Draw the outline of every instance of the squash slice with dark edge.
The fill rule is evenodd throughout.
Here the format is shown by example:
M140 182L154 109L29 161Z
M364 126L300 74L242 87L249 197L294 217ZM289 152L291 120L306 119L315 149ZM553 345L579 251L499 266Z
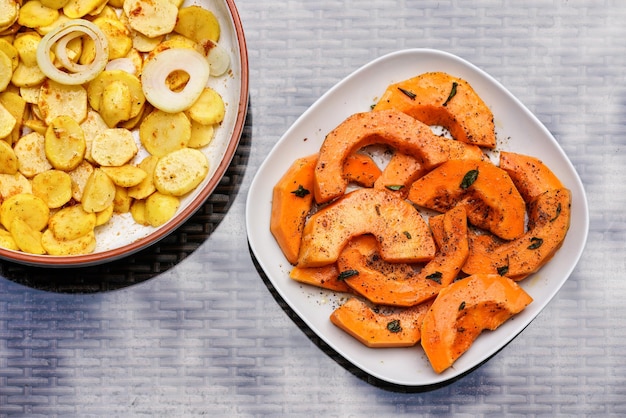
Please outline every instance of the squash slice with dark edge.
M370 307L367 303L353 297L332 312L330 319L332 323L352 336L365 345L372 348L407 347L415 346L419 341L421 335L420 331L423 318L430 305L430 301L410 308L397 308L388 313L382 312L388 308L378 307Z
M339 272L336 264L331 264L329 265L320 267L302 268L296 266L291 270L289 276L294 280L306 284L329 290L341 292L349 292L350 290L349 286L343 280L339 280Z
M508 173L513 182L523 198L528 204L546 191L564 188L560 180L542 161L535 157L517 153L502 151L500 153L499 166Z
M421 344L435 373L441 373L450 367L462 354L466 352L483 330L494 330L514 315L520 312L532 302L532 297L525 292L519 285L510 279L498 275L478 274L464 278L453 283L441 291L437 296L423 319L421 333Z
M445 212L456 206L460 205L466 208L468 220L473 225L489 231L503 239L510 240L518 237L524 233L525 223L525 203L508 174L489 161L467 160L451 160L444 163L413 183L408 194L408 199L418 205L441 212Z
M422 262L431 260L435 253L435 245L427 224L417 210L408 202L385 190L368 188L354 190L319 210L309 218L305 225L298 260L298 267L316 267L334 263L345 246L352 237L372 233L380 243L380 252L383 259L394 262Z
M343 195L348 183L343 173L343 167L347 157L360 149L371 144L385 144L415 157L425 169L430 169L450 159L483 159L484 155L479 147L448 139L435 135L430 127L399 111L390 110L352 114L327 135L321 147L315 173L314 189L316 202L321 203L328 202Z
M337 263L340 272L358 272L345 279L345 283L353 290L373 303L394 306L413 306L436 296L440 290L450 284L458 275L469 253L467 223L464 208L458 207L444 214L429 219L438 250L434 258L420 269L410 264L386 262L379 258L377 241L368 235L352 241L341 254Z
M494 148L496 144L495 128L492 112L468 82L462 79L443 72L428 72L398 83L390 85L375 106L373 110L397 109L428 125L439 125L445 127L456 140L486 148Z
M470 254L462 269L467 274L485 273L500 274L518 281L537 271L550 260L562 245L570 225L571 211L571 194L568 189L549 190L545 192L529 204L528 215L528 231L518 238L509 242L503 242L489 235L470 234Z

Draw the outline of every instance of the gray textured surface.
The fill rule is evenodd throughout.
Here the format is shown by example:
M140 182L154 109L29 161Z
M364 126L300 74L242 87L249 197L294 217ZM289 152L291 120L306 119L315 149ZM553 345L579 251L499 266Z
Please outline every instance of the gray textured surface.
M266 2L242 0L236 2L246 31L250 58L251 142L241 186L224 217L203 245L172 269L140 283L109 292L78 295L42 292L0 277L0 413L28 416L198 416L295 416L394 416L399 414L518 415L626 415L626 222L626 127L625 118L626 2L568 0L538 1L280 1ZM588 247L572 276L552 302L525 331L487 363L461 379L439 389L418 393L380 386L354 371L283 311L256 270L248 250L244 225L244 207L247 190L256 168L289 125L327 89L360 66L390 51L412 47L438 48L458 55L489 72L531 109L556 137L580 173L588 194L591 216Z

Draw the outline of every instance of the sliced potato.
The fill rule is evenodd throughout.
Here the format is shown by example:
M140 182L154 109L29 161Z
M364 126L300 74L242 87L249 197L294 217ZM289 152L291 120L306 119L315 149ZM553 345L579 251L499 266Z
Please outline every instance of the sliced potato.
M42 72L38 65L27 65L23 62L20 62L17 67L14 71L11 80L12 84L18 87L33 87L41 85L46 79L46 75Z
M0 174L14 174L18 172L18 161L14 151L7 141L0 140Z
M0 247L11 250L18 251L19 251L19 248L16 243L11 234L11 233L4 229L0 228Z
M147 177L147 173L142 169L136 166L127 164L117 167L100 167L113 181L118 186L124 187L126 188L138 185L140 183Z
M99 226L103 225L110 221L112 219L114 212L114 205L111 205L105 209L101 211L96 213L96 227Z
M93 165L86 161L82 161L75 169L68 172L72 182L72 198L78 202L81 202L85 186L94 169Z
M20 218L14 218L11 223L10 231L12 236L20 250L27 253L42 255L46 253L46 252L41 243L42 233L41 231L33 228L27 222Z
M89 104L96 111L100 111L100 105L102 96L105 89L108 85L115 81L123 82L129 89L131 96L131 101L132 105L130 117L134 117L141 112L146 100L142 89L141 82L137 76L122 70L105 70L99 74L96 78L89 83L87 88Z
M30 0L22 4L17 22L24 27L33 28L37 28L49 25L56 21L59 15L58 10L44 6L40 0Z
M54 209L59 208L69 202L72 197L72 181L70 175L64 171L56 170L50 170L37 174L32 180L32 193L44 200L49 208Z
M7 230L11 231L11 225L15 219L20 219L27 223L33 229L39 231L43 230L47 225L49 217L50 211L46 203L40 198L32 194L20 193L5 199L0 207L0 222Z
M72 240L61 240L55 237L51 230L47 230L42 234L41 241L42 246L48 254L56 256L63 256L89 254L95 250L96 246L96 240L95 233L92 231L87 234Z
M191 123L186 115L183 112L169 113L156 109L145 117L139 128L139 136L142 144L149 153L156 156L163 156L173 151L186 147L191 136Z
M137 145L131 131L123 128L111 128L102 132L93 139L91 146L91 157L94 161L102 166L118 167L127 163L135 156L138 151Z
M180 204L179 199L175 196L163 194L157 191L148 197L145 202L145 217L146 221L150 226L157 227L163 225L174 216Z
M149 225L146 219L145 207L146 207L146 200L135 200L132 204L130 210L131 216L132 214L133 219L137 224L146 226Z
M42 118L48 125L56 118L60 116L67 116L73 119L80 124L87 118L87 90L80 85L64 85L48 79L42 85L39 95L38 104L40 110L42 114Z
M11 81L13 73L12 62L10 57L8 57L6 53L0 50L0 92L4 91L7 87Z
M93 172L90 176L85 185L81 202L83 209L87 212L99 212L105 210L108 206L112 205L115 197L116 189L115 185L111 179L99 168L95 168Z
M13 115L5 108L5 106L0 103L0 139L2 139L9 136L15 127L17 123L17 121Z
M14 151L18 159L18 170L27 177L32 177L39 173L46 171L53 168L52 166L46 157L45 148L45 137L37 132L31 132L18 140L14 147Z
M87 212L79 205L73 205L62 208L51 216L49 222L48 227L56 238L62 240L72 240L88 234L93 231L96 225L96 214L92 212Z
M70 18L74 19L81 18L97 9L104 3L106 3L106 0L70 0L63 6L63 13Z
M145 199L156 190L154 183L154 171L159 158L153 155L149 155L139 163L138 167L147 173L146 178L136 185L128 188L128 195L135 199Z
M12 131L5 139L10 144L11 144L17 141L21 135L22 126L26 112L26 102L17 92L9 91L8 90L0 93L0 104L14 117L16 122Z
M83 131L78 122L69 116L62 115L53 119L49 125L45 135L45 155L52 166L57 169L65 171L70 171L76 168L83 160L86 150L86 144Z
M37 66L37 48L42 38L36 31L26 31L18 34L13 41L13 45L16 49L18 53L20 62L29 67Z
M31 182L22 174L20 172L13 174L0 174L0 201L8 198L14 195L22 193L31 194L32 190Z
M164 194L176 196L180 196L184 195L192 190L201 183L208 173L209 169L209 163L205 155L201 152L195 149L189 148L185 148L180 150L174 151L160 158L156 165L154 172L154 182L157 190Z
M21 1L11 0L2 0L0 3L0 30L4 30L12 25L16 22L18 18Z
M156 37L170 33L175 28L178 12L178 8L169 0L125 0L123 6L123 10L132 29L150 38Z
M104 88L100 102L100 114L108 127L113 128L117 126L120 122L129 120L131 118L132 104L132 97L128 85L121 81L115 80Z
M85 157L84 157L87 161L94 162L91 156L91 146L94 138L101 133L109 128L109 127L102 117L97 111L89 110L86 118L80 125L83 130L84 135L86 144Z
M200 42L207 39L216 42L220 39L220 25L215 15L210 11L199 6L194 5L181 8L178 12L178 19L174 28L174 31L187 37L197 42Z
M213 125L204 125L199 123L192 120L191 125L191 135L190 140L187 146L191 148L201 148L210 144L213 139L215 129Z
M131 49L133 44L130 32L122 22L116 18L106 17L99 17L93 20L93 23L97 25L102 31L106 37L109 47L109 60L120 58L126 56ZM91 62L95 54L95 42L90 38L85 41L85 51L81 58L81 62Z
M208 87L203 90L200 96L192 106L184 112L193 120L198 123L206 125L213 125L221 123L223 121L225 114L225 104L220 94L212 88Z
M118 213L125 213L129 212L131 206L134 199L128 195L128 189L123 187L117 186L116 188L116 192L113 204L113 212Z

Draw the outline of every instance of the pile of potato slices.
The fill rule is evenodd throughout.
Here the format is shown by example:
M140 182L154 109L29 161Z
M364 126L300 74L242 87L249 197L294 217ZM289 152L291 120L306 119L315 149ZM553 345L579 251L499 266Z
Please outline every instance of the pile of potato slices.
M165 224L179 209L181 198L196 188L209 173L209 161L201 150L209 145L225 116L226 106L220 94L210 86L213 78L227 76L230 68L230 54L219 44L221 25L213 12L197 5L184 6L181 1L157 0L0 0L0 247L33 254L64 255L88 254L96 250L97 230L116 216L130 216L138 224L155 227Z

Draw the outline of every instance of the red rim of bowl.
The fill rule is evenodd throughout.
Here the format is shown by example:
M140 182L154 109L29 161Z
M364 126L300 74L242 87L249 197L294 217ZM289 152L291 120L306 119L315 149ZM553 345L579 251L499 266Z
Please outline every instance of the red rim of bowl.
M48 267L77 267L101 264L128 256L156 243L171 233L192 216L213 192L224 175L231 162L240 141L247 113L248 101L248 84L249 80L247 48L244 33L239 14L233 0L225 0L228 7L236 35L241 69L241 88L237 113L234 129L223 157L215 172L207 184L193 201L178 214L172 221L148 235L129 244L110 250L83 255L67 256L34 255L0 248L0 258L6 260L28 265Z

